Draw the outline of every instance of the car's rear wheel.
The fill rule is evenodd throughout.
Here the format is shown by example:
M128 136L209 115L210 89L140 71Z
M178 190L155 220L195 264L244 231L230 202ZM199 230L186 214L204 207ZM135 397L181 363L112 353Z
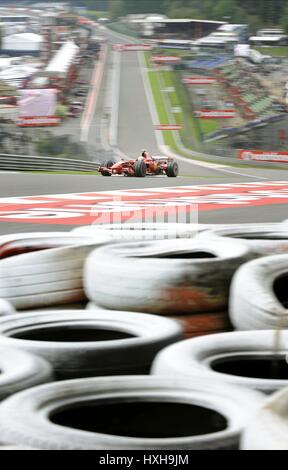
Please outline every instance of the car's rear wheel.
M135 165L134 163L135 175L137 177L145 177L146 175L146 165L144 161L142 160L138 160L140 161L136 161Z
M172 161L168 164L166 173L168 177L177 177L179 173L179 167L177 162L176 161Z
M106 168L111 168L115 163L116 162L112 160L108 160L104 162L103 165ZM107 171L103 171L101 172L103 176L111 176L111 173Z

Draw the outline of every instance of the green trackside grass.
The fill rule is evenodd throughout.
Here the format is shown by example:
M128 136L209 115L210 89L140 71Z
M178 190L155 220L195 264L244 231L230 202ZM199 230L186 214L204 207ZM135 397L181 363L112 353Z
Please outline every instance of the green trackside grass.
M85 13L92 18L98 19L99 18L105 18L109 19L110 15L108 11L103 11L89 10Z
M255 49L264 55L269 55L273 57L288 57L288 46L270 46L272 47L269 46L265 47L256 47Z
M157 47L153 49L153 55L163 54L164 55L169 55L180 57L184 57L191 56L191 60L195 57L195 53L194 55L190 50L183 50L171 48L172 49L166 48L157 48Z
M218 121L214 119L201 119L201 128L204 134L208 134L217 131L220 127Z
M168 123L169 119L167 114L165 105L159 85L158 80L157 73L153 72L148 72L148 78L149 78L154 100L158 115L159 123ZM165 144L173 148L177 148L171 131L163 131L163 137Z
M164 123L169 123L169 116L167 110L167 103L173 112L173 108L179 108L179 112L173 113L175 123L182 126L180 133L181 140L188 149L201 150L201 138L199 132L199 130L195 124L195 119L193 115L182 83L180 73L179 75L173 71L164 70L154 71L148 72L148 76L152 91L155 104L158 112L159 122ZM173 136L173 132L169 131L165 131L163 134L164 141L168 145L175 151L179 153L179 150ZM147 68L149 69L150 63L149 59L150 55L149 53L145 53L144 55ZM174 91L165 92L165 88L169 88ZM164 93L166 94L164 99Z

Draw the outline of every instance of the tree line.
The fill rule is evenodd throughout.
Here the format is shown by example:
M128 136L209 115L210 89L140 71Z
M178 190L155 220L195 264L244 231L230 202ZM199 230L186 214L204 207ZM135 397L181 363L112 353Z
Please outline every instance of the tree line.
M128 14L147 13L161 13L173 18L187 18L204 19L233 22L236 23L249 23L252 30L256 30L261 27L283 26L288 32L288 0L200 0L121 0L107 0L110 14L114 18Z

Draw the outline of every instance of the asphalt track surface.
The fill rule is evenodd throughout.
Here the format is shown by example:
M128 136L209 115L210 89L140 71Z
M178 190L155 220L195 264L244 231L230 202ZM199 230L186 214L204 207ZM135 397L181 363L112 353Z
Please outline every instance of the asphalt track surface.
M38 174L0 173L0 197L30 196L102 191L139 188L148 188L229 183L284 181L288 181L288 172L284 170L259 169L255 168L219 167L215 168L180 161L180 176L175 179L147 177L143 179L118 177L106 178L98 176ZM119 149L128 156L136 156L141 148L146 148L153 154L159 154L150 112L147 101L137 53L133 52L121 53L120 90L119 101L118 140ZM287 203L267 206L248 206L229 209L200 212L199 223L276 222L288 218ZM42 231L69 230L73 226L65 225L53 225L0 221L0 234L33 231ZM89 135L89 142L96 140L100 149L101 141L100 136L105 104L105 95L107 91L107 69L100 90L94 118ZM109 33L114 42L122 42ZM108 60L109 67L112 61Z

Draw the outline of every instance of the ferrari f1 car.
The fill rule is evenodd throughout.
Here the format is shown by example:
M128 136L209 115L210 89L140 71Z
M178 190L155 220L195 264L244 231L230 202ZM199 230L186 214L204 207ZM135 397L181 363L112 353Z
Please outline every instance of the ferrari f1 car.
M136 177L141 177L159 175L166 175L169 177L177 177L179 172L178 162L168 157L151 157L144 151L139 159L123 160L116 162L110 160L105 162L100 166L99 171L103 176L122 175Z

